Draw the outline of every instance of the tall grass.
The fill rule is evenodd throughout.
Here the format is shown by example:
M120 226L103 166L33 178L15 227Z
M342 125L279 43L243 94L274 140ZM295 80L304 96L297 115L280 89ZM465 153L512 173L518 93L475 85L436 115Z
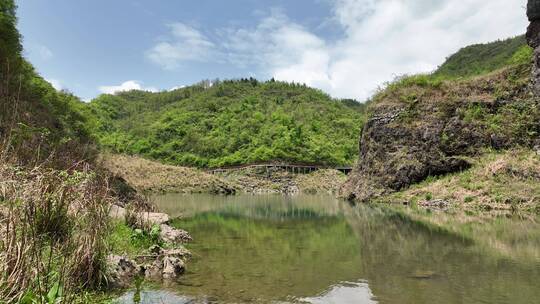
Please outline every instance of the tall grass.
M9 65L0 72L0 303L73 303L82 289L94 289L106 284L106 263L107 251L106 236L109 224L108 212L111 201L115 200L109 186L109 175L96 170L82 158L88 151L88 144L76 137L62 136L62 128L55 131L58 136L52 137L47 136L56 119L55 112L44 106L45 102L39 98L27 99L32 88L24 87L27 83L17 76L21 71L10 72Z
M91 171L87 166L78 171L71 172L37 168L28 171L2 163L0 167L0 197L2 210L0 220L0 302L50 303L52 301L72 302L77 291L83 288L95 288L106 284L106 246L105 242L108 225L108 208L111 199L106 181Z

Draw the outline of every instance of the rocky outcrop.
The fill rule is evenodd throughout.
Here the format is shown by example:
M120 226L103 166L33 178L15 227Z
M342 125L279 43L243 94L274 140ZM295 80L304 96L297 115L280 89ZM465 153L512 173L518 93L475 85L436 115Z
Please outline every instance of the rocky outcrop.
M179 244L191 241L192 239L189 233L184 230L171 227L169 224L170 219L168 215L164 213L152 212L139 212L132 215L137 218L131 222L137 225L137 228L143 229L157 224L160 228L160 238L165 242L172 244ZM123 207L116 205L111 205L109 212L110 217L119 220L124 220L128 211Z
M456 117L452 117L443 120L437 117L437 111L422 110L425 114L421 124L408 125L402 121L408 110L403 108L386 112L380 112L373 116L364 127L361 138L359 166L354 170L343 188L343 192L348 199L363 202L392 191L396 191L422 180L431 175L439 175L464 169L470 166L468 162L459 156L468 153L481 146L488 146L489 138L465 124Z
M145 277L152 280L168 280L175 279L185 272L185 261L190 255L189 251L182 247L174 249L164 249L158 247L150 249L153 255L149 256L154 260L147 264L148 257L143 258L143 262L147 262L142 267Z
M108 270L108 277L107 279L109 287L114 288L124 288L129 286L134 278L145 271L136 263L127 257L123 256L114 255L110 255L107 260Z
M160 225L167 224L169 221L169 217L168 215L164 213L152 212L143 212L139 214L141 215L140 216L144 222L147 222L152 225Z
M151 254L138 257L136 261L124 256L110 255L107 260L108 270L108 286L112 288L125 288L130 286L134 278L138 276L151 280L157 281L166 280L172 280L177 278L185 272L185 260L190 257L190 252L184 248L180 247L173 249L163 249L159 247L154 247L149 250Z
M192 239L190 235L187 231L180 229L174 228L166 224L162 224L161 226L160 224L160 236L162 240L168 243L175 244L183 243L191 241Z
M526 130L540 130L539 122L540 114L535 100L530 98L527 88L529 73L527 67L501 71L497 74L487 76L466 81L442 83L431 86L423 84L419 85L414 83L391 87L375 97L371 108L372 116L363 128L360 141L360 156L358 164L340 191L340 195L356 202L367 202L382 195L400 190L431 176L459 171L469 167L468 158L478 155L486 148L502 149L516 145L530 145L535 133ZM519 81L509 80L517 75L523 75Z
M526 36L528 44L534 49L534 53L533 57L534 63L532 71L532 82L531 82L533 91L536 95L540 95L540 0L529 0L527 6L527 15L530 22L529 27L528 25Z
M166 213L148 212L135 212L131 211L132 216L138 218L131 223L138 225L137 228L144 229L150 226L158 225L160 229L159 234L161 240L168 246L175 247L172 249L164 249L158 246L154 246L147 251L151 254L137 257L137 261L132 260L124 256L112 255L108 257L108 283L111 288L121 288L128 287L132 281L137 276L143 276L149 279L158 280L164 279L165 280L175 279L183 273L185 269L185 260L190 256L190 252L180 244L193 240L187 231L169 226L169 217ZM118 205L112 205L109 210L110 217L119 220L125 220L130 211Z

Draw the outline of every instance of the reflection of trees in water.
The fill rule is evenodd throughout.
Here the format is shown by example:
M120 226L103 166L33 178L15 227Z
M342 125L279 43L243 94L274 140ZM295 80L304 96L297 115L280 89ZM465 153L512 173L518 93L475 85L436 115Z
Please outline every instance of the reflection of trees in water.
M507 259L502 259L492 252L480 250L474 243L451 234L431 230L422 224L404 218L384 209L361 206L353 208L344 206L343 210L346 218L357 238L360 251L363 274L368 281L373 292L382 303L431 303L435 300L439 303L469 303L481 301L488 303L529 303L540 297L540 289L537 282L540 278L540 267L536 264L525 266Z
M288 296L307 297L318 295L330 287L343 281L356 281L359 277L359 264L357 242L348 225L342 217L335 216L298 218L291 218L283 221L271 218L263 220L233 215L208 213L194 217L185 223L185 227L193 231L195 239L204 240L199 244L193 244L192 250L198 257L190 263L191 274L185 277L186 285L194 285L198 288L183 287L182 292L187 291L201 296L207 294L215 296L221 300L246 301L255 299L278 300L286 300Z
M169 208L180 208L191 214L190 218L176 223L194 234L196 242L191 246L196 258L189 265L188 274L182 281L181 292L190 295L211 295L223 301L244 302L255 299L282 300L289 296L312 297L344 281L368 280L371 289L381 303L465 303L482 301L492 303L528 303L540 296L537 284L540 278L540 266L518 259L503 259L488 246L480 246L476 243L441 230L430 230L428 226L407 219L385 209L365 206L352 207L345 202L326 197L287 197L270 195L228 197L204 196L170 197Z
M293 216L318 216L337 215L340 210L338 200L330 196L320 195L321 196L299 195L290 196L276 195L253 195L221 196L200 194L196 195L168 194L157 197L154 199L159 209L174 217L180 215L184 218L188 218L200 213L209 212L219 212L236 213L243 216L262 218L279 215L284 217Z

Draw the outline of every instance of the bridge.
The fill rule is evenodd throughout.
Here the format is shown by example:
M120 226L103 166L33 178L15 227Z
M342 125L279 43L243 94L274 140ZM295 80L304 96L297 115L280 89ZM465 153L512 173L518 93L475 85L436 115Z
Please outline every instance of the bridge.
M254 168L265 169L267 172L271 170L281 170L289 172L295 174L307 174L318 170L325 169L332 169L337 170L345 174L349 174L353 169L353 167L347 166L331 166L321 165L299 164L275 163L257 163L255 164L251 164L232 166L228 166L216 168L208 169L207 172L211 174L216 174L225 173L233 171L237 171Z

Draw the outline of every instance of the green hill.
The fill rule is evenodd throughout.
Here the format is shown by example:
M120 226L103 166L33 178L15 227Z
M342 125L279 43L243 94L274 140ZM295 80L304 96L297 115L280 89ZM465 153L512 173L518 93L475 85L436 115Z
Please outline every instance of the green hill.
M527 45L524 35L484 44L477 44L465 47L449 57L436 71L433 75L447 78L466 77L479 75L491 72L499 69L511 64L519 63L529 59L532 53L532 49Z
M210 83L206 82L173 91L156 93L133 91L109 95L102 95L91 102L89 108L93 116L92 127L101 145L116 152L141 155L172 164L205 167L212 167L278 160L292 162L337 165L352 164L358 153L357 134L364 122L363 107L349 100L334 100L321 91L301 85L274 81L260 82L254 79L242 79Z
M84 148L90 141L87 125L83 113L84 107L80 99L69 93L57 91L34 70L33 66L22 57L22 47L20 35L16 27L16 7L13 1L0 1L0 78L0 148L3 152L2 156L11 158L21 164L34 164L46 161L52 165L69 166L71 161L84 159L90 150Z

